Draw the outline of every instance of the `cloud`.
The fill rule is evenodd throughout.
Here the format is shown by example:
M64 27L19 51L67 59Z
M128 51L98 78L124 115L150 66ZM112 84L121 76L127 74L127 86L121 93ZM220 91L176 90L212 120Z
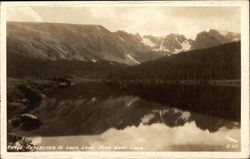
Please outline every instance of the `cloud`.
M230 17L236 13L240 14L240 8L238 7L173 7L169 9L168 15L171 16L181 17L186 18L197 19L217 17Z
M197 33L205 30L212 29L224 30L234 32L240 32L240 7L17 7L8 9L8 20L17 21L33 21L65 23L84 24L95 24L102 25L111 31L123 30L132 33L138 33L142 35L149 35L164 36L170 33L179 33L194 39Z
M42 17L40 16L39 12L37 12L31 7L10 7L9 9L8 7L7 14L7 20L10 21L27 21L42 22L44 21Z

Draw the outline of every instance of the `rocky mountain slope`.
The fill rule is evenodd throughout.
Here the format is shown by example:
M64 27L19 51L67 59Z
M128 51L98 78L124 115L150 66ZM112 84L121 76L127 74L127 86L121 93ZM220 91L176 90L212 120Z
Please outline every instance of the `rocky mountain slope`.
M214 46L218 46L219 45L236 41L239 41L240 39L240 34L236 33L229 32L225 31L220 31L214 30L212 29L207 32L205 31L198 34L197 35L195 40L191 48L192 49L197 49L206 48Z
M187 39L184 35L174 34L170 34L168 35L162 40L159 48L158 49L154 49L154 50L167 51L175 54L176 53L180 53L178 52L190 50L190 48L192 44L193 41L191 39Z
M59 59L68 60L75 60L96 62L102 60L111 61L131 65L141 63L140 59L143 59L144 52L149 52L151 49L143 44L136 36L120 31L113 33L99 25L84 25L49 23L27 23L9 22L7 25L7 42L8 54L16 53L33 58L47 60L55 60ZM151 57L148 53L144 53L151 58L146 60L154 59L154 53Z
M211 30L198 33L195 40L189 39L184 36L185 35L175 34L170 34L164 37L144 36L143 37L143 43L148 46L154 51L158 51L165 52L172 54L176 54L185 51L197 49L207 48L224 44L237 41L240 41L240 35L239 33L235 33L224 31L219 31L212 29Z

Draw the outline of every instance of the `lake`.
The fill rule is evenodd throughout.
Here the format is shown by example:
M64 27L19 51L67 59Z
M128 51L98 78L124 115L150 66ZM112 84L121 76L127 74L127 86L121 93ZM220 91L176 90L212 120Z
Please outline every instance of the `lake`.
M150 84L130 83L118 83L110 82L106 83L98 82L89 82L74 85L69 87L58 90L46 99L42 101L40 105L29 112L39 118L44 124L39 128L33 131L16 131L17 134L24 136L31 140L34 145L38 145L37 151L70 151L240 151L240 87L230 86L187 85Z

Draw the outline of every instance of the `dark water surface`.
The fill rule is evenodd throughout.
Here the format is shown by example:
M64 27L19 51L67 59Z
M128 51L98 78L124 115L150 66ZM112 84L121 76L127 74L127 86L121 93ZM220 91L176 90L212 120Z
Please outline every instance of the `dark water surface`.
M63 151L73 150L80 151L92 150L97 151L111 151L115 150L140 151L235 151L240 151L240 88L228 86L201 86L187 85L139 84L131 83L121 84L113 83L89 82L91 83L78 84L62 89L42 102L39 107L33 109L30 113L41 119L44 124L39 129L28 132L19 131L20 134L26 136L31 139L33 143L43 146L57 146L61 145ZM93 148L85 148L89 146Z

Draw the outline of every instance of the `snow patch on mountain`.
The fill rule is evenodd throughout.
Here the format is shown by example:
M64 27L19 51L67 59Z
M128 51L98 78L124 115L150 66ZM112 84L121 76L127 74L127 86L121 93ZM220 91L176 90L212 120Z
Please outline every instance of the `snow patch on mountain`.
M137 64L140 64L140 62L136 60L129 54L127 54L127 57L131 60Z
M180 50L182 49L174 49L173 53L176 54L182 51Z
M142 43L145 45L152 47L155 47L157 45L150 40L150 39L143 37L142 39Z
M190 112L186 112L186 111L182 113L180 117L182 119L186 121L188 121L189 120L191 116Z
M121 36L118 36L123 42L124 40Z
M222 31L218 30L218 31L221 35L225 36L230 32L226 31Z
M172 53L178 53L183 51L187 51L191 49L191 46L189 42L187 41L189 40L185 40L185 41L181 43L182 42L178 42L180 41L176 38L176 41L181 45L181 49L174 49L174 52Z
M182 43L181 42L182 49L183 51L187 51L190 50L191 46L189 42L186 40Z
M160 50L164 51L165 47L163 46L164 40L165 39L163 39L160 45L159 51Z
M137 97L135 97L133 98L127 103L127 107L129 107L134 103L140 99Z
M154 117L155 119L155 114L146 114L148 115L144 115L144 116L141 120L142 124L148 124Z
M163 47L164 41L165 40L164 38L161 42L160 47L158 48L153 49L153 51L164 51L169 52L170 50L165 48L164 45Z

